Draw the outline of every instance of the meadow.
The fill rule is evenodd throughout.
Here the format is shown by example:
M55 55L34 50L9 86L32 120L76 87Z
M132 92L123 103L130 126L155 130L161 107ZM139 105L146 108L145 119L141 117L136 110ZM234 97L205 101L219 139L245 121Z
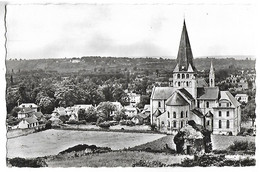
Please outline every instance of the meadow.
M57 130L52 129L19 137L10 139L7 140L7 157L10 158L18 157L27 158L40 157L50 155L55 155L64 150L68 148L76 145L81 144L95 145L101 147L109 147L113 150L117 150L132 147L156 140L165 136L164 134L137 133L110 132L94 131L87 131L65 130Z

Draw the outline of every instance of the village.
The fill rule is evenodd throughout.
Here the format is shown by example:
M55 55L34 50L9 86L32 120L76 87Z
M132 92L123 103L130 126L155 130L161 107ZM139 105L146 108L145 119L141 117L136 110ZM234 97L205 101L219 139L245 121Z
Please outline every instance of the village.
M114 62L118 59L110 57L88 57L53 60L43 60L46 65L36 60L7 60L8 71L6 76L7 84L6 98L7 106L6 126L7 130L7 165L12 166L60 167L75 166L131 166L135 167L182 166L255 166L255 143L256 129L255 120L256 116L255 107L255 60L247 59L242 61L252 65L247 68L241 67L238 59L237 67L234 65L235 59L231 58L221 59L220 61L229 61L230 65L226 68L219 64L217 58L205 58L199 60L204 61L203 67L197 65L193 57L186 24L184 19L177 57L174 61L169 59L143 58L145 59L118 58L119 64L115 67ZM91 65L90 69L78 70L85 65ZM98 162L89 160L97 155ZM170 66L166 71L163 62ZM35 70L30 70L29 64L35 67ZM54 71L47 68L56 67ZM22 64L28 68L21 68ZM75 69L79 71L67 72ZM107 163L106 156L110 157ZM118 162L120 156L124 157ZM134 62L136 66L129 64ZM139 65L146 61L144 65Z

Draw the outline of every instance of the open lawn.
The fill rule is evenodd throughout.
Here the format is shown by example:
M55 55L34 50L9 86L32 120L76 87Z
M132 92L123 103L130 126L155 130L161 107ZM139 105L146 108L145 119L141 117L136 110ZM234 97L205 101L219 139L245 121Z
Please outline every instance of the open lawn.
M63 130L48 130L19 137L10 139L7 140L7 158L20 157L27 158L36 157L40 157L48 155L54 155L68 148L76 145L81 144L95 145L101 147L109 147L113 150L118 150L120 149L132 147L156 140L166 135L162 134L136 133L111 132L91 131L85 131Z
M191 158L194 156L182 155L171 155L163 153L138 152L136 151L119 151L117 152L111 152L99 154L90 154L85 156L79 157L73 157L68 159L66 158L61 158L49 159L45 162L48 164L48 167L121 167L131 167L134 163L139 161L142 160L155 161L159 161L168 165L171 164L176 163L180 163L182 159L186 158L187 157Z
M217 149L218 150L222 150L226 149L231 145L232 145L234 141L242 141L255 142L255 137L253 136L233 136L217 135L212 135L211 138L213 150Z

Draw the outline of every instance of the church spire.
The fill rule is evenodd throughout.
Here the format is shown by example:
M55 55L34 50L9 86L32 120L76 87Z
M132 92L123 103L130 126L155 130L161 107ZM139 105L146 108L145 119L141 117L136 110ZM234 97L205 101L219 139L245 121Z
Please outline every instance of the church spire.
M196 70L193 64L193 57L192 52L188 35L186 25L185 20L184 18L183 28L181 36L177 58L177 62L179 66L179 70L182 71L187 71L189 64L191 65L194 70Z
M211 60L211 65L209 75L209 83L210 87L215 87L215 73L212 61Z

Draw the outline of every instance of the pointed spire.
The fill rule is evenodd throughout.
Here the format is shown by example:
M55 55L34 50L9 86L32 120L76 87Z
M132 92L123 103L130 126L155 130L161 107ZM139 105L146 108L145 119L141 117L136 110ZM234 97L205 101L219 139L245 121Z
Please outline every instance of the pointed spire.
M179 46L179 49L177 57L177 62L179 65L179 69L182 70L187 70L190 63L192 67L195 71L195 68L193 64L193 57L192 52L188 35L186 25L185 20L184 18L183 26L182 35L181 33L181 38Z
M210 87L215 87L215 73L212 61L211 60L211 65L209 75L209 83Z

